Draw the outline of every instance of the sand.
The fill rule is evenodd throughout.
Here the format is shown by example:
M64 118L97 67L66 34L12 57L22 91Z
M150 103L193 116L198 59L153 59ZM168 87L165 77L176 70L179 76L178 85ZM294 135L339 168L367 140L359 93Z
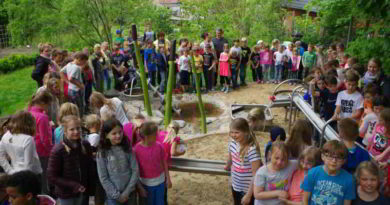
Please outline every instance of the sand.
M170 171L173 187L168 192L168 201L170 205L193 205L197 204L208 205L220 205L233 204L229 177L212 175L177 172ZM191 140L188 141L188 151L183 157L188 158L217 160L226 160L228 155L228 147L229 138L228 134L219 134ZM233 103L252 104L252 103L261 104L268 104L271 102L268 98L273 92L276 85L272 84L257 84L253 83L245 87L227 94L217 92L209 94L219 98L220 100L229 105ZM288 126L288 122L284 120L285 112L285 108L273 108L272 112L274 116L273 124L281 126L287 131ZM264 144L269 140L269 134L265 132L255 132L260 144L262 155L264 155ZM286 85L285 88L291 89L291 86Z

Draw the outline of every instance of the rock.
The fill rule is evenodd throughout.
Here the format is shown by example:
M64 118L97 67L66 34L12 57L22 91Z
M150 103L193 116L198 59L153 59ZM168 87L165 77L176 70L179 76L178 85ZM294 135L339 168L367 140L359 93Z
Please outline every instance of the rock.
M217 117L207 117L206 120L206 124L209 124L215 121L216 119L217 121Z
M164 114L158 110L153 110L153 114L157 117L164 118Z
M186 126L186 122L182 120L175 120L175 122L180 126L178 127L182 128Z

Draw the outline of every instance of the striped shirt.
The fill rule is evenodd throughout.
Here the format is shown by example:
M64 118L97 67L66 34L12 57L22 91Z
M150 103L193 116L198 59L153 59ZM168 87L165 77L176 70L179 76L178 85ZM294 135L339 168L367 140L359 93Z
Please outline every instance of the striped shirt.
M256 161L261 160L261 158L260 153L258 153L255 146L250 147L244 158L243 163L240 157L240 147L239 143L238 143L233 140L231 140L229 144L229 153L231 154L232 160L231 174L232 180L232 186L234 190L234 191L247 193L253 176L252 175L252 165L251 163Z

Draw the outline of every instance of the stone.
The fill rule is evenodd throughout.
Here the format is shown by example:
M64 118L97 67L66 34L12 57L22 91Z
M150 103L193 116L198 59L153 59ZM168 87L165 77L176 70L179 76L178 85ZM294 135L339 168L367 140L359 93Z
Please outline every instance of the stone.
M186 122L182 120L175 120L175 121L179 126L180 128L184 128L186 126Z
M217 121L217 117L207 117L206 120L206 124L209 124L215 121L216 119Z

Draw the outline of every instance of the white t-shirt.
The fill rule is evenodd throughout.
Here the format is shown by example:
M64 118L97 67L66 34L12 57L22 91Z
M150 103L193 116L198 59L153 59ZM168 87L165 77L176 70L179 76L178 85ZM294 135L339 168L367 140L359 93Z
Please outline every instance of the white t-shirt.
M376 124L378 120L378 119L375 113L372 112L363 117L363 124L359 131L360 133L363 132L365 133L363 141L363 144L368 145L368 140L373 134L374 129Z
M120 121L122 125L123 125L130 122L129 121L125 112L123 108L123 104L121 100L118 98L115 97L111 99L111 101L114 105L115 109L114 111L110 109L111 108L107 105L104 105L100 110L100 115L102 119L107 119L111 117L115 117L118 121Z
M87 140L90 144L91 146L96 147L99 145L100 138L99 134L95 133L92 133L87 136Z
M81 68L72 62L69 62L65 67L61 69L61 72L66 74L68 79L68 80L72 80L71 79L79 81L81 84L82 82ZM74 84L69 81L69 85L68 88L68 89L76 91L80 90L79 89L79 87L78 87Z
M184 55L179 58L180 71L189 71L190 69L190 58L189 56L185 57Z
M353 92L355 93L349 94L348 95L347 90L345 90L340 92L339 91L336 102L336 106L340 106L341 110L340 114L340 118L347 118L352 116L353 112L354 112L359 109L362 109L363 107L363 96L357 91Z
M232 54L233 52L234 51L238 54L236 55L241 57L241 47L233 47L235 46L231 47L230 52L228 53Z
M275 65L280 65L284 63L282 62L284 54L279 52L280 51L278 51L274 53L275 63Z
M284 56L285 54L287 56L289 60L292 59L293 56L292 51L288 50L287 48L284 52Z

